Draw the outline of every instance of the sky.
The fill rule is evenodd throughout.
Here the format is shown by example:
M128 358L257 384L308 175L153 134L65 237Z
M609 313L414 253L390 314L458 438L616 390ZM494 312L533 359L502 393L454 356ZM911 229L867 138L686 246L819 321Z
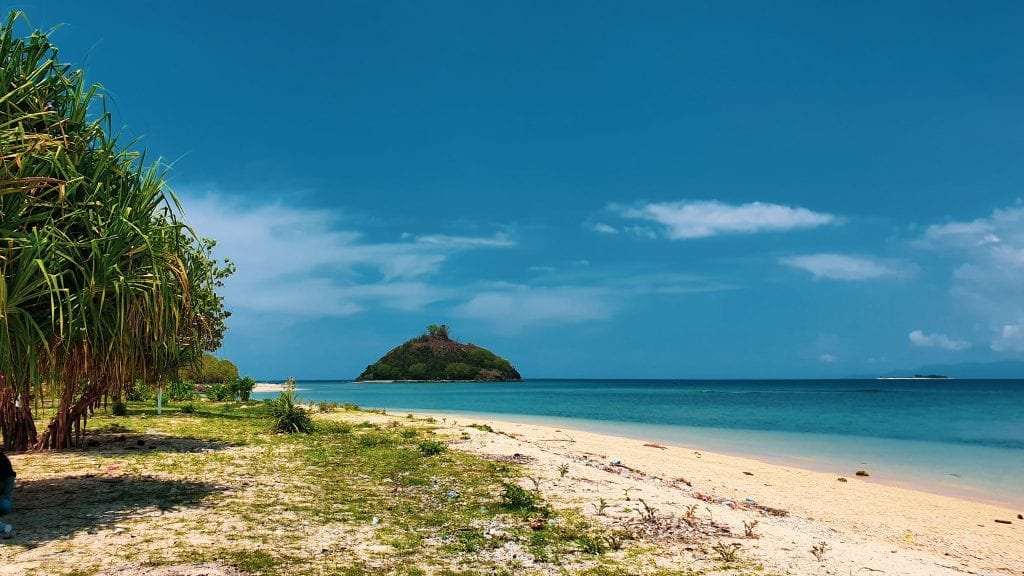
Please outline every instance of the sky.
M221 355L259 379L351 377L430 323L449 324L453 337L486 347L511 361L526 378L816 378L882 373L929 364L1024 360L1024 39L1024 4L1017 2L530 2L526 1L164 2L15 1L35 28L51 29L62 58L102 86L120 138L169 165L168 179L198 234L218 240L215 256L233 260L239 269L222 290L232 314Z

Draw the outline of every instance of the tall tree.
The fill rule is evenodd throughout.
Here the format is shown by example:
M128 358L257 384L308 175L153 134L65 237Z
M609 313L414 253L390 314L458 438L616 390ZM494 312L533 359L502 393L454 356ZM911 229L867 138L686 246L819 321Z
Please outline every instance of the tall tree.
M216 289L233 268L212 259L213 243L199 238L179 220L180 206L167 188L161 167L144 163L146 156L118 143L98 85L86 85L83 72L59 62L48 33L34 32L24 39L14 34L21 15L12 12L0 30L0 266L4 274L0 290L0 432L8 449L67 447L78 442L88 411L108 395L119 396L137 377L152 381L175 373L183 363L198 362L203 351L219 347L228 314ZM31 410L47 398L57 405L55 415L40 435L35 428Z

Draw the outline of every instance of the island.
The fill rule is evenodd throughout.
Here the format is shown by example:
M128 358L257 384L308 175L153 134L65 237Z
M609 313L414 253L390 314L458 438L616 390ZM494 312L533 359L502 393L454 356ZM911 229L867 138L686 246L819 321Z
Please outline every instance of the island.
M913 376L897 376L879 377L878 380L925 380L946 379L950 379L950 376L935 374L916 374Z
M470 343L464 344L451 339L447 325L430 324L427 328L427 332L406 342L390 351L358 376L357 381L521 381L521 376L509 361L496 355L490 351Z

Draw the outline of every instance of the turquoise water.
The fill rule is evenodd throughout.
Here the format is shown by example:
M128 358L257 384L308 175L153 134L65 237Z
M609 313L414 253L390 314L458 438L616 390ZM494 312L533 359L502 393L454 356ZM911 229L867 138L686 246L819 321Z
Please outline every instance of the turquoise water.
M1015 505L1024 504L1024 381L938 380L770 380L766 381L658 380L532 380L514 383L359 383L347 381L299 381L299 397L306 401L352 402L364 407L383 408L391 412L430 411L532 421L675 444L745 456L850 476L858 469L868 469L873 480Z

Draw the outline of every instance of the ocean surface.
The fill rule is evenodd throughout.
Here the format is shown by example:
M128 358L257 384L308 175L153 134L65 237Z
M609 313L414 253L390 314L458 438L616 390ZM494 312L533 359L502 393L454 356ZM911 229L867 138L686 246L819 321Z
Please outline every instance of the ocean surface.
M532 380L510 383L362 383L347 381L299 381L297 394L302 401L354 403L366 408L381 408L390 412L439 412L464 415L467 423L484 415L527 422L537 422L709 450L849 476L864 468L872 480L1015 506L1024 506L1024 380L950 380ZM257 399L277 394L254 394Z

